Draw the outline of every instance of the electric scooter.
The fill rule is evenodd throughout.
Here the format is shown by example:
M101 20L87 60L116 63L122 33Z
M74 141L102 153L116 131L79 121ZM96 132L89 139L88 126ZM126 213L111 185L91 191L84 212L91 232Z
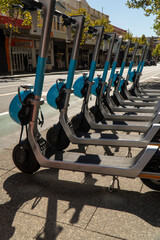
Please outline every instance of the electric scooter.
M100 121L104 120L105 116L101 113L101 109L98 105L102 106L102 99L105 91L106 83L105 81L107 76L109 64L111 56L114 43L115 43L116 36L113 32L112 34L106 34L111 36L110 42L110 46L106 61L102 78L99 77L94 79L94 83L91 88L88 87L88 83L86 75L77 79L73 86L75 95L80 98L84 98L82 109L80 114L79 114L72 119L72 123L74 126L74 131L76 124L76 129L80 129L81 132L88 132L90 128L95 129L99 129L108 130L106 129L114 130L116 129L122 131L133 131L144 132L149 129L151 123L155 123L159 122L159 115L155 117L154 122L150 121L149 123L127 123L125 122L122 126L122 123L108 124L109 123L100 124L96 124ZM147 121L149 119L145 116L141 116L133 115L129 116L117 115L118 119L122 120L135 120L133 119ZM98 96L96 101L96 105L91 111L88 109L88 105L90 90L93 95ZM114 78L114 74L119 51L121 45L120 41L117 51L113 65L111 73L111 78ZM92 67L90 70L90 75L94 77L94 70ZM109 116L111 120L115 120L115 114ZM95 58L93 54L93 62ZM125 65L123 63L123 70ZM134 111L135 113L135 109L131 109ZM119 40L122 41L122 39ZM106 113L106 107L105 110ZM125 111L128 112L130 111Z
M110 63L109 62L106 58L106 61L102 78L103 79L99 78L100 82L100 85L96 84L96 86L92 92L92 94L96 95L97 97L96 103L96 107L98 110L98 115L100 111L102 115L106 120L108 120L125 121L151 121L156 117L157 113L152 112L157 110L154 110L149 108L146 109L142 108L136 109L138 108L129 108L115 107L112 102L110 98L109 93L111 90L112 81L116 67L119 52L118 48L115 57L114 62L110 76L109 82L107 88L106 87L106 79L108 70L106 66ZM133 63L134 62L131 62L128 73L129 71L130 73ZM144 112L148 113L147 114L148 115L137 114L139 113L143 113ZM153 113L154 114L152 115L148 114L149 113ZM121 114L119 113L123 111L123 113ZM95 83L97 82L95 78ZM126 113L123 116L122 114ZM130 113L134 113L134 115L132 114ZM100 92L99 93L99 94L96 93ZM110 56L110 51L109 54ZM157 111L158 112L158 108Z
M133 82L133 84L129 92L134 96L139 96L143 97L145 96L149 97L153 97L157 96L158 97L157 95L160 95L160 90L154 89L147 89L145 90L140 87L140 83L139 83L145 63L145 61L147 57L149 49L149 46L146 47L146 52L144 54L144 59L142 55L142 57L140 61L141 61L141 65L140 65L139 69L133 71L132 74L132 75L129 80L132 82Z
M134 70L131 72L133 65L136 54L138 48L144 48L144 46L142 45L138 46L138 43L133 44L135 45L133 52L132 58L130 64L127 75L125 79L120 77L119 78L117 81L116 90L115 90L120 97L125 100L129 99L130 100L137 100L148 101L155 101L159 100L159 96L156 97L152 95L138 95L138 96L134 93L135 94L131 95L132 91L128 91L127 87L129 79L133 84L133 80L136 76L137 72L139 68L139 67L138 66L137 71L135 70ZM143 58L143 50L142 52L141 59ZM145 60L146 58L146 52L144 58ZM137 65L141 64L142 59L141 61L140 59L140 63ZM144 60L143 61L144 63Z
M123 85L125 80L124 81L123 74L124 69L126 62L126 60L128 55L129 49L131 46L131 40L128 40L124 55L124 56L120 71L119 73L115 74L114 85L114 90L113 92L112 99L117 106L124 105L128 104L136 106L137 105L137 101L139 102L143 102L143 105L146 106L148 105L148 102L155 102L156 100L155 106L157 103L158 100L159 102L159 98L147 97L146 98L138 96L134 97L133 96L127 99L128 98L123 99L120 93L122 85ZM131 74L131 67L129 67L127 76L128 78ZM136 52L137 50L138 44L132 44L132 47L135 47ZM134 57L135 56L133 56L132 61ZM129 63L132 64L132 63L133 62Z
M125 131L132 132L130 131L139 132L145 132L150 128L151 124L156 123L158 123L160 119L158 114L154 120L149 122L129 122L125 121L120 123L115 121L111 122L108 122L104 119L102 114L98 108L97 103L99 101L100 101L98 97L96 100L96 106L95 106L90 109L88 107L88 103L86 99L83 102L81 113L76 116L72 118L72 123L73 125L77 124L77 120L79 123L79 128L81 132L88 132L90 128L94 130L108 130ZM116 33L112 33L110 34L106 34L111 37L110 38L110 44L109 51L107 56L106 65L104 68L104 73L102 78L101 79L99 75L97 78L94 78L94 84L93 84L91 89L91 93L97 97L97 95L103 95L104 91L104 88L103 90L101 85L106 86L105 77L107 74L112 51L115 40ZM83 81L82 77L75 82L73 86L75 95L81 98L82 98L82 96L85 80ZM127 55L126 53L125 53L122 66L123 66L120 71L120 75L122 76L124 68ZM134 51L134 57L138 46L139 45L135 44L131 46L136 47L136 51ZM117 73L116 73L115 76L114 81L115 83L118 75ZM128 72L128 76L130 71L131 73L131 67L130 66ZM127 42L127 43L128 49L130 45L131 44ZM80 121L78 118L81 118L81 123ZM132 63L133 61L133 57L132 57Z
M53 150L39 132L37 124L40 105L42 105L44 101L41 99L47 53L52 21L55 8L56 0L40 0L44 14L44 18L40 52L37 65L37 69L35 83L33 91L31 86L26 85L24 90L19 92L15 97L11 103L9 111L11 116L16 122L20 122L21 126L26 126L26 138L23 143L20 138L20 143L13 149L13 160L17 167L23 172L28 173L32 173L38 170L40 166L61 169L86 172L109 175L113 176L113 182L111 186L112 187L118 176L133 178L140 177L144 184L155 190L160 190L160 186L159 182L160 178L159 165L160 167L159 156L159 146L147 145L135 158L128 158L108 156L104 156L93 154L86 154L75 152L57 152ZM71 19L76 20L77 32L74 43L73 49L77 49L80 42L82 27L84 23L84 16L76 16ZM71 59L71 63L68 76L72 79L76 64L77 56L75 51ZM66 85L65 104L61 111L63 113L67 111L70 91L69 81ZM37 1L32 0L28 1L27 0L23 3L28 3L26 7L33 11L39 9L39 4L37 8Z
M103 146L107 145L111 146L132 147L137 147L142 148L146 146L150 141L154 144L158 144L159 138L159 130L160 124L153 124L144 134L140 136L130 135L122 135L112 134L96 133L92 134L88 133L84 135L84 131L82 131L80 126L78 122L81 122L81 115L78 121L76 118L76 124L69 120L67 114L67 110L66 112L67 107L57 107L60 111L60 115L59 122L48 130L47 135L47 140L55 149L59 150L63 150L67 148L70 142L74 144L91 145ZM85 94L84 102L83 106L87 106L89 99L92 84L93 84L94 73L96 68L96 64L97 60L103 33L103 27L96 27L97 33L97 40L95 46L93 57L91 65L91 71L90 71L87 83L87 90ZM74 73L72 70L72 78L67 78L66 86L69 86L68 91L70 91L66 97L65 94L65 86L59 90L59 96L56 95L57 90L57 84L54 84L50 89L47 95L47 101L52 107L56 107L54 103L58 100L63 99L65 102L65 106L69 105L70 94L72 91L73 77ZM119 49L121 45L122 39L119 39ZM111 75L115 72L111 71ZM57 97L55 101L55 96Z
M121 105L124 105L122 106L115 106L115 104L112 99L110 95L111 90L111 86L114 86L114 79L116 79L118 75L117 74L113 74L113 72L115 72L117 62L120 49L120 46L115 57L114 63L115 63L113 67L112 68L111 74L109 80L108 85L105 96L106 99L105 100L107 103L109 108L114 112L134 112L139 113L137 112L146 113L152 113L156 112L159 108L160 106L160 102L146 102L148 103L142 102L136 102L126 101L124 102L118 98L119 101L121 101ZM125 61L123 61L121 69L121 74L122 74L124 69L125 63ZM126 53L127 53L129 48L129 44L126 49L127 50ZM127 54L125 54L124 58L126 58ZM132 108L128 106L135 106L133 107ZM150 108L152 107L150 106L156 106L154 107ZM124 108L125 106L125 110Z

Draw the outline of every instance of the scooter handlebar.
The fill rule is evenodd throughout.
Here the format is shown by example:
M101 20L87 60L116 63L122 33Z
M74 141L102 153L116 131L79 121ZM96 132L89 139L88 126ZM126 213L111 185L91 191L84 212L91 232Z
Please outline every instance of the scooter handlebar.
M60 16L63 18L64 24L66 26L73 24L77 23L76 22L76 20L69 16L65 14L60 12L61 11L55 10L54 15L61 17Z
M22 0L22 2L24 5L23 10L26 11L26 10L30 11L34 11L38 9L42 9L42 5L43 6L41 2L32 0Z
M132 42L130 46L131 47L137 47L135 46L139 43L134 43Z
M89 34L93 34L97 33L97 29L95 27L89 26L88 33Z

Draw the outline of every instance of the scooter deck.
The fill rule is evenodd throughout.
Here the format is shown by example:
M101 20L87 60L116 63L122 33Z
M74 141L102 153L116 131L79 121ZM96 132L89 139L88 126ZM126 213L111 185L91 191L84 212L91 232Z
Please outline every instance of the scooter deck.
M122 112L114 112L114 114L109 113L109 111L107 107L100 105L100 109L102 114L106 120L111 120L122 121L120 120L127 121L151 121L155 118L157 114L143 114L143 115L140 113L136 113L131 115L130 112L126 113Z
M133 178L137 177L143 170L146 165L154 155L158 149L158 147L149 145L149 146L140 152L136 157L132 158L121 157L92 154L88 154L73 152L58 152L53 155L50 159L45 158L45 156L42 156L38 158L39 154L35 152L37 159L42 167L50 167L60 169L70 170L74 171L87 172L99 174L104 174L114 176L112 175L122 176L126 177Z
M91 129L96 130L103 130L101 131L110 130L121 131L125 131L132 132L130 131L139 132L145 132L150 128L151 124L150 122L150 124L146 122L132 122L126 121L122 122L114 121L106 121L103 123L97 123L90 118L91 117L87 115L89 114L85 114L85 116L91 128Z
M65 119L65 116L61 112L60 118L60 122L63 127L64 130L71 143L76 144L88 145L103 146L107 145L110 146L129 147L135 147L142 148L146 147L150 143L157 133L160 128L160 124L153 124L153 126L146 133L139 136L131 135L125 135L119 134L121 135L115 134L106 134L100 131L100 133L79 133L79 135L76 135L73 130L72 131L69 125L69 121L68 124Z
M129 106L140 107L153 107L157 106L158 102L159 101L155 102L143 102L132 100L128 101L130 100L120 100L120 104L123 105Z
M135 96L137 97L130 95L125 89L125 93L128 99L123 99L123 98L118 90L116 90L115 93L114 93L118 100L120 104L125 105L133 106L132 105L134 104L135 107L140 106L144 107L149 106L157 106L159 101L160 101L160 98L153 96L155 97L149 97L145 96L141 97L142 96Z
M107 122L106 123L106 124L97 123L93 122L89 122L90 125L93 130L108 130L123 131L127 131L131 132L129 131L141 132L145 132L149 129L150 125L146 123L142 122L138 122L138 124L135 123L137 122L131 124L126 122L123 123L125 124L119 123L121 124L115 123L111 124Z
M135 90L134 91L136 96L142 96L153 97L154 95L154 97L160 94L160 91L159 93L157 89L157 92L156 89L150 90L150 92L142 92L142 91L135 88Z
M112 109L114 112L118 112L131 113L142 113L147 114L145 113L149 114L147 113L152 113L152 114L158 110L155 108L148 108L150 107L142 108L141 107L137 108L133 106L132 108L124 105L125 106L121 106L121 105L117 107L113 106L112 105Z
M147 94L151 93L156 94L160 94L160 90L153 89L150 89L146 90L141 90L142 95L143 94ZM152 95L151 94L151 96L152 96Z
M155 95L157 94L156 93L150 94L152 95L145 93L138 92L140 93L136 96L133 96L129 91L127 88L123 90L125 94L129 100L138 100L140 99L142 101L160 101L160 96ZM121 97L121 93L120 91L120 95ZM159 94L160 95L160 91ZM123 96L122 97L123 99Z
M109 98L111 97L107 97L106 101L111 109L113 110L111 111L118 112L129 112L144 113L152 113L156 112L159 107L158 103L157 106L151 107L149 107L146 103L146 107L136 106L132 105L134 106L129 106L125 105L121 106L121 105L117 107L118 106L114 106L114 104L113 104L111 99Z
M146 95L134 97L134 96L128 94L128 91L127 94L128 100L136 100L134 101L139 100L144 102L155 101L160 101L160 95L159 97L155 97L155 95L151 96L146 96Z
M109 166L107 167L129 168L133 166L137 161L138 159L137 157L133 158L129 158L113 156L100 155L88 154L87 155L82 153L69 152L65 152L62 154L63 153L58 153L54 156L57 158L53 160L66 161L72 163L73 163L73 159L75 159L74 163L81 164L89 164L98 165L102 167Z
M118 122L120 121L115 121L103 120L103 124L102 122L97 123L96 121L95 123L95 118L94 114L91 113L87 106L86 106L84 110L84 114L87 121L91 128L91 129L96 130L102 130L100 131L109 130L123 131L127 131L132 132L130 131L139 132L146 132L150 127L151 126L152 122L136 122L128 121L124 121ZM159 115L155 118L155 122L153 122L154 123L158 123L160 119L159 120Z

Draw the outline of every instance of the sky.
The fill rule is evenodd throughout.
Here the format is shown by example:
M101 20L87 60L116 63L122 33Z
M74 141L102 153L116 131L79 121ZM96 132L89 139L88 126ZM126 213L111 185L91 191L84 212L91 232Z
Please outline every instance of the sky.
M103 8L103 12L108 15L112 25L114 25L125 30L130 30L130 32L132 32L134 37L141 37L144 33L146 37L156 36L156 34L152 29L155 17L154 15L147 17L144 14L144 13L143 9L130 9L124 4L128 1L126 0L87 0L88 4L93 8L97 10L102 12L102 8Z

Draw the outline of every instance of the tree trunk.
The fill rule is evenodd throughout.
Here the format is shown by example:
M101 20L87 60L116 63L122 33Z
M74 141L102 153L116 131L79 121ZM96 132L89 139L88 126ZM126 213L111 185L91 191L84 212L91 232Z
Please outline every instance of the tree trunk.
M9 39L9 50L10 64L10 72L12 76L13 74L13 67L12 57L12 53L11 49L12 51L11 46L12 36L12 32L10 32Z

